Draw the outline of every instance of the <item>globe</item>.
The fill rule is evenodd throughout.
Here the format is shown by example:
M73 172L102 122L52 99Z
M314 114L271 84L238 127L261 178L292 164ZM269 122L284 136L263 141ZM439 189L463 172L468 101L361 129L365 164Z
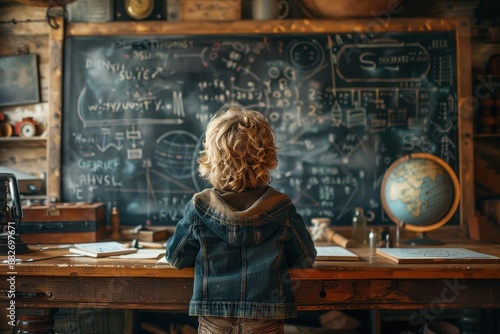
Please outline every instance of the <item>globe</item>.
M443 159L428 153L414 153L405 155L394 162L385 173L382 183L381 196L382 204L385 212L392 221L405 229L422 233L417 240L409 240L409 244L441 244L442 242L425 237L425 232L436 229L447 223L456 211L459 203L459 185L457 177L451 167Z

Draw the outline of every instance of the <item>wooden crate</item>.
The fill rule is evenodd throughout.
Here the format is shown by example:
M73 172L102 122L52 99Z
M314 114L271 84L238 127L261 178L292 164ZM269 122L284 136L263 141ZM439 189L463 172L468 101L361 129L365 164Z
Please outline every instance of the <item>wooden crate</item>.
M23 217L20 227L21 236L22 240L30 244L95 242L106 238L106 207L104 203L52 203L47 205L33 205L22 207Z
M120 240L130 240L137 239L138 241L153 242L165 240L171 235L170 230L166 227L156 227L153 226L149 227L144 227L137 231L132 228L122 229L120 235Z
M179 17L181 21L194 21L198 20L203 21L229 21L241 19L242 13L242 9L241 0L179 0Z

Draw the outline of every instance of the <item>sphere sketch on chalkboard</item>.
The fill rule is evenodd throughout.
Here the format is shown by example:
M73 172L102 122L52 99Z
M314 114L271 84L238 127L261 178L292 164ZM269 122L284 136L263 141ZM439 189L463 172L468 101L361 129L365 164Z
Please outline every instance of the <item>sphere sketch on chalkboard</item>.
M193 134L186 131L179 130L166 133L157 139L155 149L155 162L168 174L176 178L181 179L190 178L193 174L191 163L194 152L197 142L197 137Z
M198 140L196 147L193 153L191 164L192 171L193 171L192 175L193 183L195 186L196 191L198 192L206 188L208 188L212 186L205 180L200 177L198 170L198 159L200 155L200 153L203 149L203 141L205 138L205 134L203 131L203 133Z

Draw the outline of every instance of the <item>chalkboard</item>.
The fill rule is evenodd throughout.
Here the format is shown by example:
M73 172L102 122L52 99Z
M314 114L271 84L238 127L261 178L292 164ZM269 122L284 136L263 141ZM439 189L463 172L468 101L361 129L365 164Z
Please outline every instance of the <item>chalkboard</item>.
M307 222L313 217L330 217L335 225L350 225L353 208L360 206L364 208L371 224L391 224L381 206L380 189L385 170L399 157L409 152L427 152L441 157L459 174L459 132L457 78L457 44L455 31L389 31L372 36L353 32L304 34L271 33L147 36L79 36L67 38L65 42L65 80L62 149L62 201L99 201L119 206L123 224L174 225L182 216L184 207L194 193L208 186L197 175L196 159L207 122L217 110L235 104L260 111L268 118L277 135L279 166L273 175L272 187L289 195ZM458 224L456 216L449 224Z

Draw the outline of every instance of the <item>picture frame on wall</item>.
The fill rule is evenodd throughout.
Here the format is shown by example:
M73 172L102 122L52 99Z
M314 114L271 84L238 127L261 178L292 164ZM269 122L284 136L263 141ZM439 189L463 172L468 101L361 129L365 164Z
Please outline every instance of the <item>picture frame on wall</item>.
M5 106L29 104L40 102L39 76L38 69L38 62L36 53L23 55L4 56L0 57L0 106Z

